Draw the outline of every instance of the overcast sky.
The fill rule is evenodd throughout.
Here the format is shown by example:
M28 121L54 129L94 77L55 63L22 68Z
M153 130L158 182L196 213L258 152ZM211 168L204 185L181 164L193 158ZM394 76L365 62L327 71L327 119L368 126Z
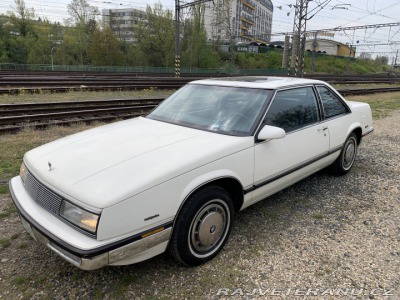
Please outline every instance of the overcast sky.
M309 2L309 12L308 17L314 16L307 23L307 30L313 30L339 27L360 26L369 24L400 23L400 0L314 0ZM336 40L346 43L355 44L358 42L357 53L359 54L363 51L370 52L373 56L380 55L386 55L392 58L400 45L376 45L377 44L386 44L391 42L400 41L400 26L394 26L378 29L373 29L349 30L345 32L338 32L334 35ZM35 9L36 16L45 17L51 21L62 21L68 17L67 8L67 4L71 2L70 0L25 0L26 7ZM272 29L272 33L292 32L293 28L294 12L293 6L297 0L273 0L274 10ZM146 5L153 5L158 0L140 0L136 1L124 0L88 0L89 4L100 9L129 8L145 9ZM0 5L0 13L6 14L8 11L12 11L15 6L14 0L1 0ZM175 2L174 0L160 1L164 7L173 10ZM282 40L283 36L272 36L272 40ZM180 3L192 2L195 0L187 0Z

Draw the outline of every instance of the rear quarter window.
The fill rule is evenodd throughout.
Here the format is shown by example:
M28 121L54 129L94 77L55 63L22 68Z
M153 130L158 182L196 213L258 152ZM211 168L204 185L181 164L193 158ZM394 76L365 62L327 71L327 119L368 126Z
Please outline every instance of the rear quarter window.
M323 86L317 86L318 93L319 93L323 108L324 112L325 118L330 118L344 114L349 113L348 109L339 97L335 94L329 89Z

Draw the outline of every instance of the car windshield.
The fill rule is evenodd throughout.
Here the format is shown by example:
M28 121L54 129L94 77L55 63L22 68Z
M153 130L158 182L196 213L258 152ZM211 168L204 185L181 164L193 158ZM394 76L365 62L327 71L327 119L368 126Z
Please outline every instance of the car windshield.
M207 85L195 84L188 84L161 103L158 107L147 116L149 118L170 123L224 134L240 136L246 136L251 135L257 124L266 105L267 99L272 90Z

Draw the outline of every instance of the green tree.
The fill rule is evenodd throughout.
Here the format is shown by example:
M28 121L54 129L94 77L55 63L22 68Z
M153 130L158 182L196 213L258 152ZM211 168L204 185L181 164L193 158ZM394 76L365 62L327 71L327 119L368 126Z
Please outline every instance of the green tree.
M67 19L68 23L73 24L84 27L91 21L95 20L96 16L99 15L99 11L97 7L90 6L88 2L85 0L72 0L72 2L71 3L67 5L67 9L70 16L70 17L71 18Z
M163 10L161 3L154 4L154 8L147 6L146 12L148 21L146 23L142 22L136 29L135 33L137 38L137 42L135 58L137 62L143 65L165 67L170 67L174 66L175 60L175 34L173 15L171 10Z
M12 37L7 44L7 48L8 56L10 60L9 63L25 64L27 63L28 51L29 45L26 44L26 40L24 37L18 36L16 37Z
M26 7L24 0L14 0L16 7L15 7L13 12L9 12L10 18L11 23L15 26L15 30L21 35L25 37L32 29L32 25L35 14L34 15L34 10L32 7L31 9L27 8Z
M213 50L207 43L207 35L204 24L204 15L205 5L198 5L193 7L192 8L191 17L184 22L183 29L183 37L181 45L182 59L182 66L186 67L203 68L215 68L219 66L220 62L220 58L218 52Z
M69 58L74 58L73 60L77 62L81 65L90 63L87 52L89 46L90 36L94 31L97 25L97 23L95 19L99 12L98 8L90 5L86 0L73 0L67 7L70 18L66 19L67 23L74 26L74 30L68 32L75 35L74 41L77 53L73 53ZM77 58L79 60L74 60Z
M88 55L92 64L100 66L114 66L123 65L124 61L123 53L120 48L120 43L118 39L114 36L110 28L106 28L102 31L98 28L96 28L93 33L90 45L88 49Z
M67 65L78 65L83 64L84 56L86 62L86 52L80 39L79 38L80 31L74 27L66 28L63 36L63 40L61 44L57 49L58 58L59 56L62 60L62 64Z
M0 16L0 63L8 63L9 61L8 52L8 48L7 44L9 43L10 37L9 30L7 30L7 26L5 25L8 21L9 18L5 16L1 15Z

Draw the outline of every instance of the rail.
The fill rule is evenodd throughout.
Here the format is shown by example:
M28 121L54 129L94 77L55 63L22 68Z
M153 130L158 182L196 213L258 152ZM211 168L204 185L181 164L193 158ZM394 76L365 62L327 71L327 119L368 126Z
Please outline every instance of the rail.
M0 104L0 132L14 132L28 127L35 128L40 128L52 125L62 125L80 122L105 121L130 118L147 114L161 102L164 98L145 98L143 99L117 99L107 100L85 101L52 102L46 103L5 104ZM342 89L338 91L344 96L369 94L400 91L400 87L388 87L384 88L356 89Z

